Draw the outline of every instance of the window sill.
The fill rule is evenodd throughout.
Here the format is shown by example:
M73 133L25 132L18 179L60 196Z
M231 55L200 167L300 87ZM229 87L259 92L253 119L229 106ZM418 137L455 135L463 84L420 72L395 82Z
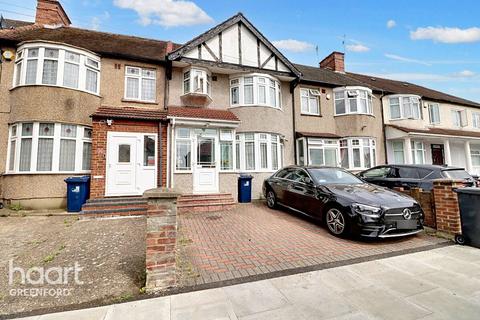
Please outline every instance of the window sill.
M90 175L91 173L91 171L74 172L69 171L71 172L7 172L3 174L4 176L11 175L11 176L18 175Z
M122 98L121 101L124 102L138 103L143 104L153 105L158 104L156 101L147 101L132 99Z
M408 120L412 120L419 121L417 120L423 121L423 119L419 118L418 119L414 118L397 118L395 119L388 119L391 121L397 121Z
M335 114L334 117L351 116L367 116L375 118L375 115L374 114L362 113L346 113L344 114Z
M249 104L247 105L238 105L230 106L229 109L240 108L248 107L257 108L268 108L278 110L283 112L283 108L269 106L269 105L250 104Z
M93 95L98 97L101 98L101 95L98 93L96 93L85 90L63 86L58 85L42 84L24 84L22 85L18 85L13 87L9 89L9 91L13 91L18 88L29 87L46 87L59 88L64 89L71 90L84 93Z
M314 117L323 117L323 115L321 114L315 114L305 113L301 113L301 116Z

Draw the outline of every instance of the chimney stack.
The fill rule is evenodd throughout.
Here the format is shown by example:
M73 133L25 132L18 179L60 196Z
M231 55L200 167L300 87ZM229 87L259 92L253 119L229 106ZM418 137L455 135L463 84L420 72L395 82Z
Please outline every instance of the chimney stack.
M37 0L37 4L35 22L36 24L45 25L58 25L67 26L71 25L71 21L58 0Z
M344 53L334 51L336 52L333 52L325 58L319 63L320 68L322 68L332 70L336 72L345 73L344 58Z

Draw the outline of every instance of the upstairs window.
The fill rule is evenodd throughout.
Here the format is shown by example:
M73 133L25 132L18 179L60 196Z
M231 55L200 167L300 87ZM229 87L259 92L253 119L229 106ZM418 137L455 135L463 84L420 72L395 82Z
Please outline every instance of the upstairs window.
M356 114L366 114L373 115L373 109L372 94L371 90L367 88L357 87L347 87L345 88L340 88L334 89L335 111L335 115Z
M99 94L100 59L96 56L86 51L61 45L52 45L26 44L18 48L15 64L14 79L13 83L14 87L25 85L40 85L57 86L81 90L97 94Z
M235 77L230 80L230 102L231 106L266 106L281 109L281 91L280 82L274 78L266 75L260 75L254 74L240 77Z
M301 112L302 114L313 115L320 115L320 94L319 90L313 89L303 89L303 87L300 91L301 99Z
M390 119L420 119L422 118L420 106L420 98L417 96L393 96L389 98L390 112Z
M472 117L473 127L479 129L480 129L480 113L476 112L474 112L473 114L472 112Z
M126 66L125 85L125 99L132 100L136 100L148 102L156 102L156 71L155 69Z
M430 124L439 124L440 122L440 117L439 104L435 103L436 104L429 104L428 107Z
M193 93L211 95L211 76L209 72L205 70L201 69L192 68L183 72L183 94Z
M452 117L452 122L453 126L458 127L464 127L468 125L467 120L467 115L465 110L453 110L451 111Z

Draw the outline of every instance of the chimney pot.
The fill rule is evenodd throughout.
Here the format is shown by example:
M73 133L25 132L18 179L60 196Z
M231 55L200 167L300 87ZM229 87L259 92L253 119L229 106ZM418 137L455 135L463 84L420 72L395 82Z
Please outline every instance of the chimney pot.
M338 72L345 73L344 58L344 53L335 51L336 52L333 52L325 58L319 63L320 68L332 70L336 72Z

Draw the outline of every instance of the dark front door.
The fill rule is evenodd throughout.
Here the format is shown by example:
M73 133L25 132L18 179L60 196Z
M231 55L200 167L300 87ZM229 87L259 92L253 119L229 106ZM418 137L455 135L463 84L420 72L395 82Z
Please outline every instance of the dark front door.
M432 153L432 164L437 165L443 165L445 164L444 155L444 146L441 144L433 144L431 145Z

